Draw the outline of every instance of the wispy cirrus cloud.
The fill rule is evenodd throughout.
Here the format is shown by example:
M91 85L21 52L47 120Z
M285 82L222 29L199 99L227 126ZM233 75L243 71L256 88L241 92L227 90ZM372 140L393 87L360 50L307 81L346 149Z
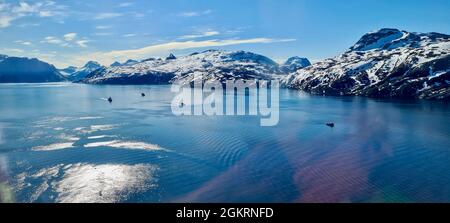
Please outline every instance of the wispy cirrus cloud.
M78 46L83 48L87 48L87 43L91 41L90 40L86 38L78 38L78 34L76 33L68 33L64 35L61 38L53 36L48 36L44 38L41 42L42 43L53 44L58 45L63 47L67 47Z
M65 41L69 41L68 42L72 41L77 37L77 33L68 33L63 36Z
M198 16L207 15L211 13L213 11L209 9L208 10L200 11L187 11L176 14L181 17L194 17Z
M14 21L21 18L30 16L43 17L63 17L67 15L66 6L62 5L56 4L56 2L50 1L45 1L41 2L34 3L20 2L16 4L0 2L0 28L4 28L9 27L12 23Z
M128 33L130 34L124 34L123 37L134 37L138 34L132 33Z
M110 12L104 12L106 13L101 13L97 14L94 18L95 20L99 20L115 18L123 16L123 14L122 13Z
M208 37L215 36L220 34L220 32L216 31L206 31L198 34L186 35L184 35L179 37L179 39L193 39L197 38Z
M112 26L108 25L99 25L94 28L101 30L108 29L112 28Z
M16 48L2 48L1 51L6 53L14 55L15 54L21 54L25 52L24 50Z
M17 18L11 17L13 16L4 15L0 15L0 28L4 28L10 26L11 22Z
M60 45L64 43L65 42L60 39L60 38L53 36L48 36L44 38L41 42L42 43L56 44Z
M38 3L34 4L31 5L25 2L19 2L19 5L12 8L12 13L16 14L20 14L33 13L38 12L42 5L42 3ZM4 7L6 7L5 5Z
M175 41L158 44L150 45L142 48L126 50L117 50L106 52L96 52L86 55L79 56L75 58L72 58L72 60L80 64L85 63L86 59L95 60L103 64L109 64L115 61L130 59L128 58L131 54L136 59L149 57L151 56L167 54L169 52L180 50L192 49L199 48L218 47L234 45L247 44L265 44L272 43L289 42L297 40L295 39L283 39L261 38L252 38L250 39L227 39L223 40L183 41Z
M86 48L87 46L88 48L87 43L91 41L87 39L83 39L81 40L77 40L76 43L79 47Z
M111 32L96 32L91 34L94 36L109 36L114 34Z
M27 46L31 46L33 44L29 41L17 40L13 42L15 43Z
M134 2L123 2L119 4L118 3L117 7L122 7L120 8L127 7L134 5Z
M42 25L39 23L24 23L17 26L23 28L30 27L36 27Z

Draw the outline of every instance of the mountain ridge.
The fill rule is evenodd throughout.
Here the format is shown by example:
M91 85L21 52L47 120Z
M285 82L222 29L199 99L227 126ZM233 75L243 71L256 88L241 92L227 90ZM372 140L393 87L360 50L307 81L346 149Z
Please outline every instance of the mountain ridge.
M60 73L56 67L48 63L42 61L35 58L19 57L13 57L4 55L0 55L0 83L27 83L50 82L57 82L66 81L66 78Z
M94 71L103 67L102 65L95 61L88 61L84 66L79 68L72 66L66 67L68 68L60 69L59 71L66 76L68 80L75 82L81 80Z
M146 59L139 63L128 66L119 66L109 67L92 73L80 82L84 83L99 84L166 84L180 81L185 83L192 82L194 77L194 73L199 73L203 75L205 81L217 80L223 82L227 80L232 80L241 79L245 80L250 79L264 79L269 80L273 78L273 75L277 75L281 74L280 66L268 57L250 52L244 51L233 51L207 50L200 53L193 53L186 56L176 57L171 53L165 60L159 59Z
M314 94L331 95L353 95L382 98L427 99L450 99L450 35L435 33L418 33L403 31L396 29L380 29L380 30L366 34L345 52L335 57L324 60L290 74L282 80L283 85L289 88L306 91Z

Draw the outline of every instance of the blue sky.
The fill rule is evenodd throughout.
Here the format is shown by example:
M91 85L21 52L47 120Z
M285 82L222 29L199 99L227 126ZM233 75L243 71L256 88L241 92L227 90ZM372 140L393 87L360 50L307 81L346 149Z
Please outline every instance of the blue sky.
M246 50L266 55L277 61L282 61L291 56L300 56L307 57L314 61L333 56L346 50L360 38L364 33L386 27L418 32L435 32L450 33L450 1L446 0L263 0L256 1L228 0L167 0L163 1L143 0L115 1L107 0L75 1L61 0L57 1L35 0L26 1L0 0L0 53L17 56L36 57L60 67L71 65L79 66L90 60L96 60L106 65L116 60L137 59L152 57L162 57L173 51L177 56L208 49Z

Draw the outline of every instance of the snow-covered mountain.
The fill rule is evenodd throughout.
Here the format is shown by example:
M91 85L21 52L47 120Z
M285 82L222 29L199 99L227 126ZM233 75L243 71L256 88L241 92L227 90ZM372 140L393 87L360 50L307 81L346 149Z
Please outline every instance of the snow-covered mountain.
M372 97L441 99L450 99L450 35L435 33L416 33L391 29L382 29L365 35L346 52L336 57L319 62L291 74L283 79L284 85L290 88L303 90L317 94L334 95L360 95Z
M103 66L98 63L99 62L92 61L88 61L83 67L79 68L71 66L64 69L59 70L60 72L61 73L66 76L68 80L73 81L78 81L86 77L87 75L96 70L103 67Z
M306 58L298 57L299 56L296 56L289 58L282 66L281 68L284 73L289 73L294 72L301 68L304 68L311 65L310 61Z
M165 84L177 81L188 83L193 80L194 73L202 74L205 81L210 80L218 80L223 82L227 80L242 79L271 79L275 75L280 74L280 68L278 64L267 57L249 52L241 51L230 52L215 50L210 50L199 53L194 53L187 56L180 57L176 57L172 54L164 60L160 59L148 59L136 64L129 66L117 66L100 69L92 73L80 82L86 83L101 84Z
M63 75L67 77L76 72L78 68L74 66L70 66L68 67L63 69L59 69L59 72Z
M0 83L25 83L48 82L54 82L65 81L66 79L54 66L45 62L39 60L35 58L31 58L11 57L4 55L0 55Z

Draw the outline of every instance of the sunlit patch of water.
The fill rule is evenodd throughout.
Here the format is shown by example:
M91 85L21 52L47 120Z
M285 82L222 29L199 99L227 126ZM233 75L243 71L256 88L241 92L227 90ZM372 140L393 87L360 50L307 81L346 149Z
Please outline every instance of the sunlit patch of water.
M15 178L17 192L27 190L30 194L28 202L34 202L39 200L43 194L48 194L55 202L68 203L117 202L124 200L130 195L148 190L157 186L155 177L158 167L154 165L146 164L124 165L126 164L101 164L97 165L85 163L78 163L66 165L61 164L46 168L44 168L32 173L21 173Z

